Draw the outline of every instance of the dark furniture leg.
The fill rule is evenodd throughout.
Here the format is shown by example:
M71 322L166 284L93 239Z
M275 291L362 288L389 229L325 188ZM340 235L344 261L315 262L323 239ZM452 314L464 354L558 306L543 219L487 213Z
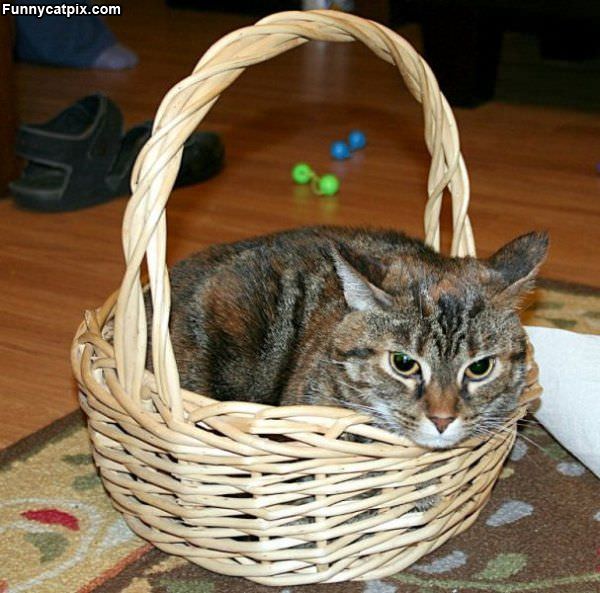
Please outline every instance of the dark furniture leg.
M600 53L600 37L598 24L593 22L589 23L580 21L574 21L565 23L552 20L545 25L539 33L540 49L543 58L547 59L576 61L596 58Z
M355 0L355 13L362 17L370 19L386 25L390 24L391 9L390 5L392 0Z
M502 25L490 14L485 15L476 9L465 7L458 7L450 2L451 10L438 5L433 9L427 10L423 17L422 26L425 57L435 74L442 90L452 105L466 107L472 107L493 98L502 39Z
M3 81L0 85L0 196L7 194L7 183L16 176L16 162L14 154L14 144L17 118L16 113L16 99L12 50L13 46L12 41L11 20L5 16L0 19L0 75Z

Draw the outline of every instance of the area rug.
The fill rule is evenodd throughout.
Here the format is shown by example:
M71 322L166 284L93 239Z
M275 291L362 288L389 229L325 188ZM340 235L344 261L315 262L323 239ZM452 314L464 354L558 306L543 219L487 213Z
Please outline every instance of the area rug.
M600 482L535 423L526 422L490 500L475 525L405 571L383 580L285 588L266 588L242 579L215 575L181 559L159 552L134 535L112 508L93 467L84 421L78 411L0 453L0 593L230 593L303 593L315 590L324 593L459 593L493 592L600 593ZM523 320L528 324L563 328L588 333L600 333L600 291L543 282L536 299Z

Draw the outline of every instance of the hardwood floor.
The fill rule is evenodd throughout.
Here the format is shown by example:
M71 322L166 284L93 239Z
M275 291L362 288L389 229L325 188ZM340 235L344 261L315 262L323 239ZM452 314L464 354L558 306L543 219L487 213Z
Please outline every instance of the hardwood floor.
M229 164L220 176L200 186L175 191L169 204L170 262L203 245L299 225L319 223L391 225L420 236L428 160L422 137L421 111L400 84L395 71L356 44L327 45L314 43L248 71L222 96L204 125L223 134ZM69 343L85 309L96 307L118 286L122 269L120 227L125 198L77 213L47 215L17 210L11 200L0 201L0 407L1 413L0 446L4 446L74 409L78 403L68 361ZM532 229L550 230L551 252L543 276L600 287L600 177L594 170L600 158L600 119L597 114L492 103L475 110L456 112L472 184L471 214L480 254L485 256L511 238ZM123 108L128 126L152 118L161 98L174 83L189 73L200 55L225 32L253 21L239 16L170 11L158 0L124 3L124 14L109 21L120 39L141 54L140 66L129 72L109 73L17 65L19 113L22 121L42 121L86 93L104 91ZM290 165L305 159L319 172L333 171L343 178L338 198L319 199L290 183ZM369 148L346 163L330 162L328 144L356 126L368 133Z

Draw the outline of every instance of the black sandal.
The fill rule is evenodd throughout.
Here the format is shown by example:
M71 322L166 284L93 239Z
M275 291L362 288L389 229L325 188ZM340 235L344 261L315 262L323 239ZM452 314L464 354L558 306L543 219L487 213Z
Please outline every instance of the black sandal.
M151 135L152 121L131 128L123 137L123 117L116 104L103 95L91 95L80 100L46 123L20 126L16 146L16 153L28 161L21 177L9 184L16 203L25 208L49 212L69 211L92 206L129 193L129 181L133 165L140 150ZM190 137L185 145L176 186L193 184L214 176L222 167L224 160L224 147L218 135L208 132L197 132Z

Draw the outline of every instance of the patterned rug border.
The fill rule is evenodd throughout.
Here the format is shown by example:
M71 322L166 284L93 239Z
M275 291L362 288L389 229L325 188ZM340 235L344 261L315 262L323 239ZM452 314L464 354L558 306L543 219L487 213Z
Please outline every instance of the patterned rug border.
M71 435L80 427L85 425L85 420L82 410L79 408L52 422L46 426L30 434L0 450L0 472L8 470L13 463L17 461L25 461L46 446L50 444L61 440Z
M118 571L108 577L91 588L81 590L76 593L94 593L95 590L99 593L117 593L130 584L133 579L143 570L152 566L161 558L162 552L148 543L138 556L124 566Z

